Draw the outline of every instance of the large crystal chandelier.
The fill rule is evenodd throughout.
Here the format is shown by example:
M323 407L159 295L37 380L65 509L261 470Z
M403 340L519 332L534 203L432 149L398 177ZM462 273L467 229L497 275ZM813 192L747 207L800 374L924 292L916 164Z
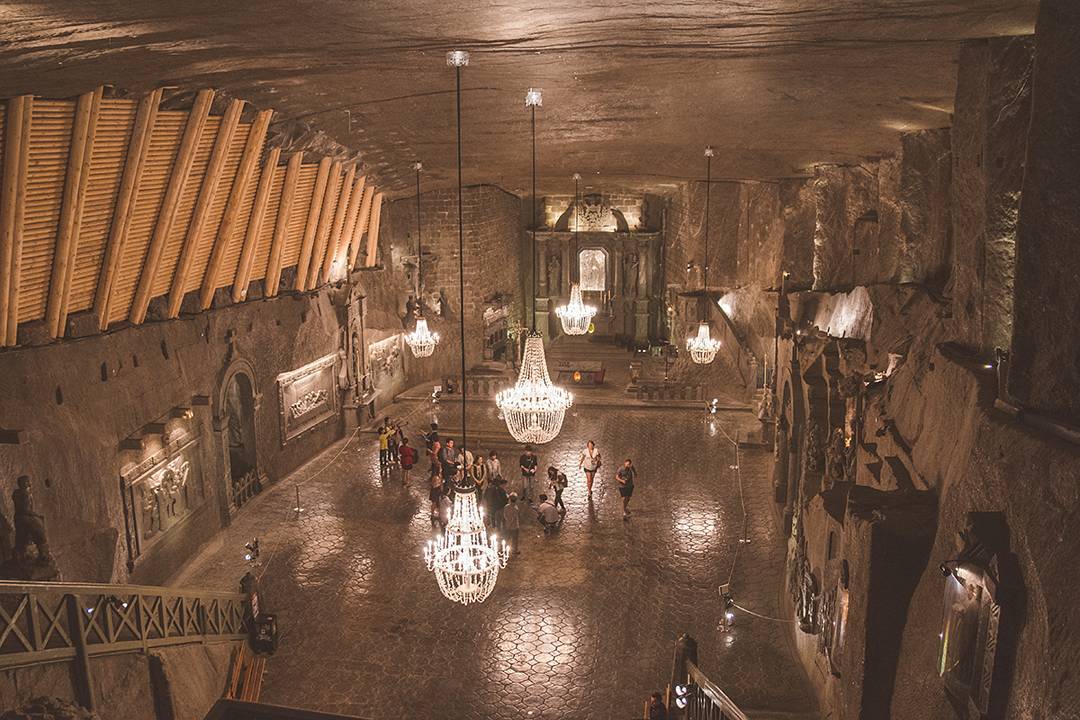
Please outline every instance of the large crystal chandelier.
M721 344L720 340L712 338L709 323L703 309L703 315L696 335L687 339L687 348L693 361L698 364L708 364L713 361ZM707 299L708 291L708 281L709 257L708 253L709 233L709 217L711 190L711 160L714 155L713 147L709 146L704 150L707 163L706 198L704 230L703 294ZM708 303L702 303L703 308L707 307Z
M579 283L573 283L571 287L570 300L568 304L556 307L555 311L560 320L564 333L571 335L581 335L588 332L593 317L597 311L595 307L584 304ZM577 246L578 220L579 187L580 175L576 172L573 177L575 181L575 220L574 235L575 247Z
M429 540L424 552L427 568L435 574L441 592L449 599L464 605L484 601L494 589L500 569L506 566L510 549L505 542L494 535L488 535L483 520L483 514L477 504L475 487L455 491L451 517L443 534L436 540Z
M510 433L518 442L540 444L548 443L560 432L566 411L572 404L572 395L567 391L552 384L547 367L542 335L536 329L536 314L534 310L531 322L531 331L526 337L523 357L517 384L496 394L496 403L503 416ZM536 107L543 105L541 89L529 88L524 102L531 111L532 135L532 218L535 225L536 173ZM535 297L536 277L536 234L534 226L531 231L532 241L532 291Z
M502 413L510 434L518 441L524 443L543 444L548 442L560 433L566 410L572 406L572 396L570 392L551 383L547 367L542 335L533 331L526 337L524 355L518 379L515 385L498 393L496 397L496 403Z
M435 574L441 593L449 599L465 605L484 601L494 589L500 569L505 567L510 549L494 535L489 536L484 525L482 512L477 503L477 491L465 475L465 485L455 486L451 516L444 532L438 539L428 542L424 553L428 569ZM459 266L459 318L461 337L460 357L461 383L461 457L465 456L467 445L467 428L466 415L467 385L464 381L466 370L464 308L464 232L463 227L461 129L461 68L468 64L469 56L465 51L452 51L447 54L447 64L455 68L456 82Z
M414 331L405 335L405 340L416 358L425 358L431 356L440 339L438 333L431 332L423 315L422 276L421 207L420 176L422 170L422 162L416 161L413 166L416 175L417 221L417 255L415 293L416 301L416 325Z

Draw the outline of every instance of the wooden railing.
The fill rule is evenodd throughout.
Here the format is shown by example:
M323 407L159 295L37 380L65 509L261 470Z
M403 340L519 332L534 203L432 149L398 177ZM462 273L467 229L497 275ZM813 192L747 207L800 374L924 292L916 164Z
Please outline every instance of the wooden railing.
M76 688L83 707L93 708L90 660L95 656L146 651L152 648L188 644L239 641L246 639L250 614L245 595L238 593L220 593L145 586L49 582L45 583L0 581L0 670L58 662L73 662Z
M670 705L672 716L688 720L748 720L747 715L714 683L701 670L697 664L697 642L688 635L684 635L676 642L671 686L669 690ZM687 691L681 696L685 701L685 707L679 708L676 703L680 696L681 689Z
M204 720L363 720L359 717L326 713L308 710L227 699L217 701Z

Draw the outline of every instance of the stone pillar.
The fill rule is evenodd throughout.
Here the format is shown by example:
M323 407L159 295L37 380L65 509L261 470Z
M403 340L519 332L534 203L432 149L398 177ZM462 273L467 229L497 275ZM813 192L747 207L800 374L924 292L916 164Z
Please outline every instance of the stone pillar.
M634 328L634 340L639 343L647 343L649 339L649 330L650 320L649 311L650 307L649 276L651 264L649 260L649 245L648 240L636 242L636 248L638 259L636 286L636 296L634 306L635 317Z
M537 331L543 335L546 345L550 340L549 317L549 305L548 264L547 256L548 244L546 240L538 237L536 255L533 262L537 264L536 271L535 323Z
M1042 0L1036 26L1036 51L1033 75L1032 108L1017 239L1013 338L1009 385L1011 394L1038 412L1072 422L1080 419L1080 71L1080 4L1073 0Z

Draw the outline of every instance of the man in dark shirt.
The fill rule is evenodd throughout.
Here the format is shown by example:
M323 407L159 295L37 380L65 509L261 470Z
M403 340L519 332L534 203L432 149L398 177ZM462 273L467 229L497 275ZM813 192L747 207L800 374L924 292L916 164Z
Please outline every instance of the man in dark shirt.
M444 483L448 484L456 480L458 469L457 463L458 459L458 453L453 439L447 439L444 446L439 453L439 460L441 467Z
M526 445L524 451L519 460L522 478L522 498L527 502L531 502L533 495L533 484L534 478L538 465L538 459L531 445Z
M617 480L619 484L619 493L622 498L624 514L624 519L629 519L631 513L628 506L634 490L634 485L636 477L636 470L633 465L631 459L627 458L624 462L624 465L617 471Z

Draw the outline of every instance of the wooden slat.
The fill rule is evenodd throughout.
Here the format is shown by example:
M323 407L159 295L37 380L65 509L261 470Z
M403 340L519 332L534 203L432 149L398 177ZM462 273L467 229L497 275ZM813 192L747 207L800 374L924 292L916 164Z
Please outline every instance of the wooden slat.
M348 261L352 240L358 219L360 206L366 183L366 176L361 176L356 180L354 188L351 194L344 227L335 255L332 262L348 269Z
M119 190L95 299L94 311L97 317L99 330L107 330L110 305L116 282L117 273L126 237L143 164L150 144L150 132L156 117L163 90L157 89L146 95L140 103L129 144L121 185Z
M267 110L258 113L251 129L229 197L205 273L202 280L200 295L200 307L204 310L209 309L219 282L219 274L226 251L231 239L244 197L255 170L273 111Z
M362 241L363 236L368 226L372 203L376 192L374 186L369 186L365 188L356 226L350 244L350 251L348 267L352 269L356 268L359 261Z
M377 250L380 225L381 211L385 194L380 192L374 197L371 214L371 217L368 228L368 237L365 263L365 267L374 267L377 260Z
M314 189L310 200L306 223L299 256L296 276L295 289L302 292L305 288L307 275L311 262L317 228L323 204L323 199L330 175L331 163L329 158L325 157L320 160Z
M336 209L319 276L319 284L325 284L329 279L332 265L337 253L337 249L344 227L356 172L356 168L354 164L349 169L342 184L340 196L338 200Z
M17 334L18 293L18 269L20 261L23 225L23 217L33 101L33 96L18 96L7 101L5 119L5 147L2 183L0 187L0 345L14 345Z
M322 264L323 255L328 241L334 214L339 197L342 178L340 162L333 162L328 183L324 196L313 251L307 276L303 290L309 290L316 287Z
M232 291L233 302L239 302L246 298L258 238L260 233L274 175L280 156L280 148L276 147L270 150L261 172L253 207L243 243Z
M57 242L47 315L47 320L52 337L63 337L71 294L72 283L81 236L82 220L91 173L98 119L101 110L104 87L100 85L96 90L80 97L77 108L69 159L68 174Z
M78 234L78 247L71 279L70 297L64 309L60 326L65 327L67 314L92 309L99 276L101 271L118 191L121 183L127 148L137 113L138 100L105 97L102 101L94 136L89 175Z
M227 108L222 120L208 166L182 248L170 291L168 305L168 317L173 318L178 316L200 238L221 178L230 145L240 119L244 105L243 101L233 100Z
M287 165L286 173L272 240L265 282L265 294L270 297L277 296L282 267L282 262L287 226L296 193L303 153L298 151L292 155Z
M187 183L215 93L205 88L197 94L185 125L184 133L173 164L170 178L155 222L153 234L145 256L142 270L129 313L129 321L139 325L145 318L164 247L173 225L179 203Z
M249 279L249 283L258 280L264 280L267 272L271 247L276 224L287 167L279 162L273 169L269 187L269 195L264 209L259 231L255 246Z

